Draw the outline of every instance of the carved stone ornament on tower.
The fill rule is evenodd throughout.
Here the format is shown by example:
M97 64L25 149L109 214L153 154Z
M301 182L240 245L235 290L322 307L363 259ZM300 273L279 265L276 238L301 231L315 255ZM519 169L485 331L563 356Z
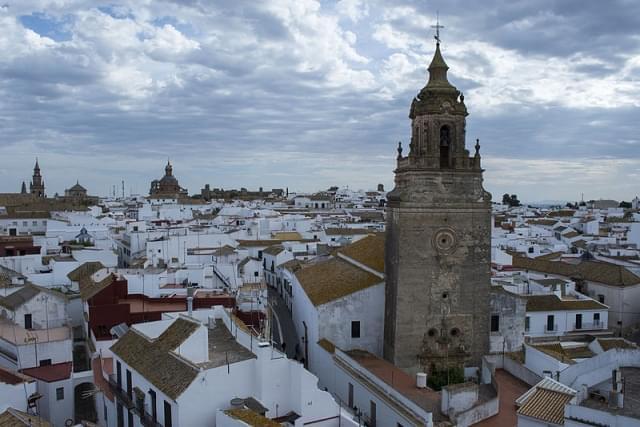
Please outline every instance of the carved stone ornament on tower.
M410 373L466 366L480 366L482 356L489 351L490 230L491 208L491 195L484 190L478 143L473 156L465 146L465 123L468 114L463 95L447 80L448 67L442 56L439 41L430 65L428 82L412 101L409 114L412 128L410 150L406 157L399 152L395 174L395 187L388 195L388 207L385 256L386 286L384 349L385 358Z

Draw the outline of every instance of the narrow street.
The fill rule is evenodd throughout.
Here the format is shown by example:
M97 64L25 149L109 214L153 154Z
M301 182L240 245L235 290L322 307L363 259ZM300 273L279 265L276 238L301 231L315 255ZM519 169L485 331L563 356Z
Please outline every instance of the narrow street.
M268 288L269 305L273 316L272 327L272 332L273 340L281 350L284 342L287 357L292 358L296 358L296 345L299 341L291 315L288 310L284 301L277 291L271 288Z

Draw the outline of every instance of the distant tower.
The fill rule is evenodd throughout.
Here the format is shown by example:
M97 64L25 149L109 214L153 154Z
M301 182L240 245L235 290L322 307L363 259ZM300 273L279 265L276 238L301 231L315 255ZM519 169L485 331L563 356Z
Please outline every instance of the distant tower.
M410 112L412 134L409 153L404 157L399 143L395 176L395 187L388 195L385 259L386 287L384 345L384 358L408 372L431 372L453 367L481 366L481 357L489 352L490 309L489 304L490 278L490 245L491 195L483 189L479 142L475 147L475 154L471 156L465 145L465 128L467 112L463 96L447 79L448 67L441 54L439 40L429 69L429 81L412 102Z
M21 194L27 194L27 190L25 181L23 181L22 184L21 190Z
M45 190L44 181L41 176L39 164L37 158L36 160L32 180L30 184L30 193L36 197L41 198L45 198Z

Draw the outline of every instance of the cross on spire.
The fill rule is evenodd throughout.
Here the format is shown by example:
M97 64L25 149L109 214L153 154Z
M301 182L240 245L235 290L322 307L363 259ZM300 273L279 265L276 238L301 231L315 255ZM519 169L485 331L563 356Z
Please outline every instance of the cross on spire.
M437 43L440 43L440 29L445 27L439 24L439 12L437 12L437 20L436 25L432 25L431 28L434 28L436 31L436 35L433 37L436 39Z

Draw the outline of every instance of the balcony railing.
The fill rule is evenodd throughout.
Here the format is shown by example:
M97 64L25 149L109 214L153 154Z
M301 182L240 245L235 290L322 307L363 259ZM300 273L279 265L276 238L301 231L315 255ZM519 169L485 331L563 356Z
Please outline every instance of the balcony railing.
M161 424L156 421L154 421L152 416L145 410L141 408L134 408L134 412L138 413L140 417L141 424L146 427L163 427Z
M546 325L545 327L545 331L543 331L547 334L554 334L558 332L558 325L556 324L554 324L552 329L549 328L549 325Z
M108 380L109 385L114 394L124 405L130 412L139 416L142 425L146 427L164 427L159 422L154 421L152 415L147 412L144 407L144 401L135 402L121 386L117 384L117 382L115 374L110 374Z
M108 378L108 382L111 389L118 399L123 403L125 407L129 410L135 407L134 403L130 396L128 395L126 391L121 388L121 385L118 385L115 374L111 374Z
M595 322L589 323L583 322L580 324L573 323L573 330L597 330L604 329L604 325L603 322Z

